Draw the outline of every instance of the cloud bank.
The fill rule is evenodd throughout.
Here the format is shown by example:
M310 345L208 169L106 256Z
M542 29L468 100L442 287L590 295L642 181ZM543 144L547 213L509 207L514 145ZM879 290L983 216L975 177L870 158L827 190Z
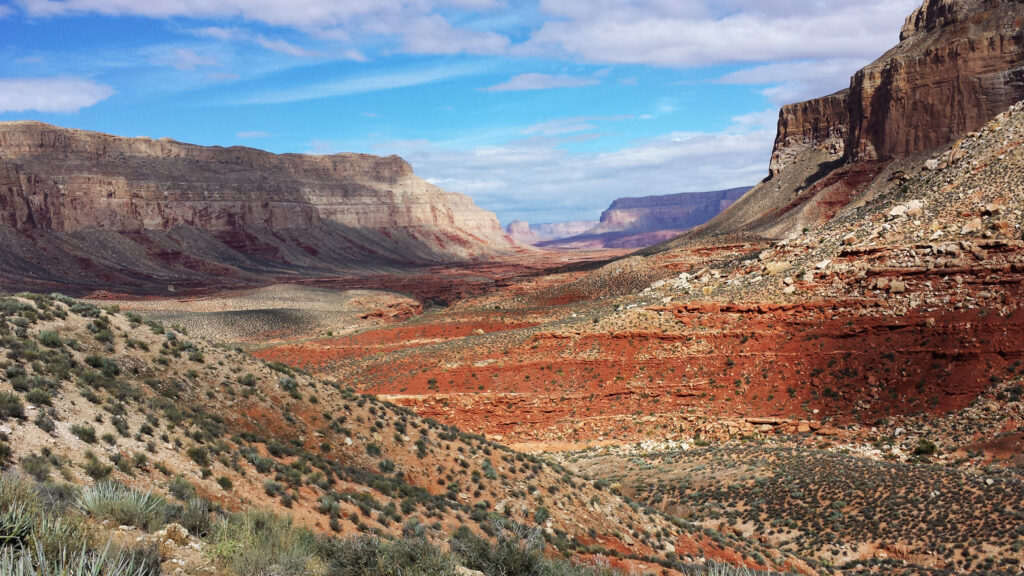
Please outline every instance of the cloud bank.
M52 113L73 113L102 101L114 94L114 89L87 79L72 77L54 77L52 78L0 78L0 113L33 111Z

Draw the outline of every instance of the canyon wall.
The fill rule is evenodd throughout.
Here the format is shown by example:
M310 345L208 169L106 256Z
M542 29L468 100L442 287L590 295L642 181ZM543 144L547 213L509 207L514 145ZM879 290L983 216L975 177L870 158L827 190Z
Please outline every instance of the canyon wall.
M1024 3L1014 0L927 0L906 19L898 45L853 76L848 89L832 95L782 108L768 178L723 214L669 246L712 240L730 242L753 238L782 239L799 234L804 228L821 224L870 191L899 176L899 162L914 155L933 152L974 131L1024 97Z
M118 254L133 253L127 262L93 262L93 268L124 267L145 284L143 271L159 262L179 266L188 261L187 272L232 276L232 268L254 274L268 273L339 274L353 269L466 261L494 256L513 250L495 215L475 206L469 197L447 192L417 177L402 158L349 154L318 156L290 154L278 155L247 148L202 147L164 139L128 138L61 128L34 122L0 123L0 225L2 234L21 247L22 259L30 259L45 236L51 243L75 236L81 245L92 239L106 247L128 243ZM56 284L77 271L54 268L45 275ZM93 259L94 254L72 254L67 260ZM44 258L50 265L60 258Z

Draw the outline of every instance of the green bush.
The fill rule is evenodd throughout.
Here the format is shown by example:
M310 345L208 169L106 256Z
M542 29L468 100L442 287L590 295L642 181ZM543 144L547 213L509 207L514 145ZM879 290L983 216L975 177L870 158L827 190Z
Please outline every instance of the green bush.
M198 466L206 467L210 466L209 451L204 447L194 446L187 449L186 453Z
M186 500L184 504L175 516L176 521L188 530L190 534L200 537L204 537L209 534L212 524L211 519L210 502L202 498L192 497Z
M92 451L87 451L85 455L86 461L83 467L87 475L97 481L105 480L110 475L113 470L113 466L103 464Z
M58 552L47 553L41 547L27 548L6 547L0 553L0 574L19 576L153 576L160 565L153 566L153 561L132 550L119 550L109 545L102 550L94 551L63 546Z
M577 565L565 560L547 558L544 553L546 543L540 531L515 525L512 530L499 529L496 543L475 535L466 526L462 526L452 535L450 542L453 553L461 560L463 565L471 569L480 571L489 576L622 576L617 572L607 567Z
M89 444L94 444L97 440L95 429L90 425L85 424L83 425L75 424L70 427L70 432L83 441Z
M39 406L52 406L52 395L47 391L40 388L33 388L25 395L29 403Z
M5 420L12 417L20 419L25 419L25 407L20 395L4 391L0 391L0 420Z
M58 333L54 331L41 331L38 336L38 341L43 345L52 348L58 348L63 346L63 343Z
M918 443L913 452L914 455L921 456L930 456L935 454L938 449L935 443L927 439L921 438Z
M322 554L327 562L327 573L333 576L454 576L458 573L453 559L423 539L407 539L390 542L367 536L360 536L354 538L339 540L331 540L324 543Z
M33 478L38 482L44 482L49 480L51 472L51 465L48 459L44 456L32 454L22 458L20 465L22 470Z
M248 511L231 515L215 524L211 533L212 554L232 572L240 576L254 576L273 573L278 576L297 576L317 573L314 569L322 563L317 553L319 549L319 539L307 529L294 527L290 519L283 518L266 511Z

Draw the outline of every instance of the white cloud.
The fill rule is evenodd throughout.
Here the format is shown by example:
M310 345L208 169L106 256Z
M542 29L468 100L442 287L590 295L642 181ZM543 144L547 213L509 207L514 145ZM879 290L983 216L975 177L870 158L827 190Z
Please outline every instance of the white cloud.
M8 6L6 6L0 5L0 19L4 18L12 14L13 14L13 9Z
M318 57L323 55L319 52L305 49L282 39L273 39L260 34L239 28L207 27L191 31L197 36L227 41L234 41L254 43L266 49L285 54L298 57Z
M385 90L430 84L475 73L481 69L479 65L463 65L441 66L417 70L410 70L345 78L332 82L256 95L246 99L242 103L253 104L270 104L296 102L348 95L368 93Z
M905 16L920 4L920 0L866 0L851 3L811 2L791 0L541 0L540 10L553 18L545 23L522 49L526 53L538 55L554 51L593 62L649 64L674 67L702 66L719 63L758 62L812 58L873 58L895 44Z
M99 84L87 79L72 77L54 77L50 78L0 78L0 113L9 112L22 112L31 110L41 112L71 113L93 105L108 98L114 94L114 89L109 86Z
M849 87L850 78L855 72L866 64L862 59L830 59L821 61L808 60L770 64L737 71L720 78L720 82L728 84L767 85L761 92L771 101L778 104L784 104L821 96Z
M505 53L510 45L510 39L492 32L483 32L454 28L443 17L433 14L400 23L400 28L405 50L411 53L424 54L457 54L461 53L490 55Z
M726 131L715 133L673 133L641 141L612 152L573 154L559 147L559 140L552 138L532 138L498 146L485 146L468 149L453 149L422 140L386 142L374 147L380 154L398 153L410 161L417 173L448 190L472 195L477 204L498 213L503 222L515 219L542 221L596 218L615 198L722 189L755 184L767 175L767 165L775 135L776 112L767 112L737 117ZM579 119L567 119L561 123L569 127Z
M406 51L415 53L446 54L461 53L492 54L506 51L510 43L506 37L493 32L454 27L435 10L453 8L474 11L494 11L503 5L497 0L371 0L357 1L317 0L143 0L16 0L29 16L46 17L89 13L139 16L152 18L241 19L278 27L294 28L321 38L351 43L362 36L377 34L400 38ZM254 42L268 49L298 56L310 55L309 51L281 39L274 39L251 33L244 33L247 41ZM342 52L345 57L360 59L361 53L355 49ZM231 36L239 35L242 31L227 34Z
M557 136L587 132L598 129L598 123L605 122L615 122L633 119L635 117L628 115L618 116L599 116L562 118L540 123L526 127L522 130L522 134L528 135Z
M220 62L215 58L198 54L194 50L188 49L175 49L171 53L161 56L158 60L159 63L171 66L180 70L193 70L200 67L212 67L219 66Z
M269 137L271 135L267 132L263 131L241 131L236 134L236 138L243 139L260 139Z
M557 75L551 75L535 73L528 73L515 76L506 82L484 89L491 92L514 91L542 90L560 88L582 87L595 85L600 82L593 78L572 76L563 74Z

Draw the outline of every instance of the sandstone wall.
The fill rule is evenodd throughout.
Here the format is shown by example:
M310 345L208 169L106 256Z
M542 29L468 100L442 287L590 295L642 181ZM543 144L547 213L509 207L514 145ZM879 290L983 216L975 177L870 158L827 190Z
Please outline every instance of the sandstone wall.
M0 218L3 223L22 231L38 228L66 233L94 227L118 231L165 230L184 225L214 232L227 232L250 226L271 229L303 229L319 226L325 220L356 228L417 228L475 236L483 248L506 248L508 244L494 215L475 206L469 197L445 192L416 176L402 158L349 154L326 156L278 155L247 148L202 147L166 140L124 138L33 123L0 123Z

